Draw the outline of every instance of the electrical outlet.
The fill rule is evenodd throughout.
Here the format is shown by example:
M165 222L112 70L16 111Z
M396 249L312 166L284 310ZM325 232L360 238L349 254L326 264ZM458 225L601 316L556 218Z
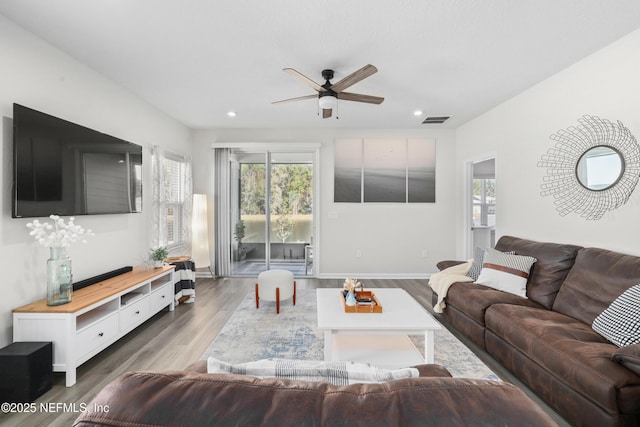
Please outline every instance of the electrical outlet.
M424 259L425 258L428 256L427 253L427 249L422 249L421 255Z
M356 249L356 253L355 254L356 258L360 258L362 255L362 253L360 249Z

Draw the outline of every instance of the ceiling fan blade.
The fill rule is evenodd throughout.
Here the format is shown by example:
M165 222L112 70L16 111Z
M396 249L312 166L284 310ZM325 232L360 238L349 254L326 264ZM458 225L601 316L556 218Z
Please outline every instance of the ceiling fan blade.
M337 94L337 99L352 101L368 103L377 104L381 104L384 100L384 98L375 96L359 94L346 92L341 92Z
M318 98L318 94L312 94L314 95L310 95L286 99L272 102L272 104L281 104L299 101L309 99Z
M323 87L314 81L292 68L285 68L282 70L296 79L309 86L315 90L320 92L325 90Z
M370 64L369 64L349 75L344 78L331 86L331 90L338 93L342 91L364 79L374 74L378 71L376 67Z
M332 114L332 109L323 109L323 119L326 118L330 118Z

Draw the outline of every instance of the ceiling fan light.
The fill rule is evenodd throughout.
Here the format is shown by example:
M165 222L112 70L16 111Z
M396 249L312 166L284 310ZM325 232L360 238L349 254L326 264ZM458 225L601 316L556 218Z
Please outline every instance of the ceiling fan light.
M337 106L337 99L335 96L331 95L324 95L319 98L319 105L320 109L329 109L334 110Z

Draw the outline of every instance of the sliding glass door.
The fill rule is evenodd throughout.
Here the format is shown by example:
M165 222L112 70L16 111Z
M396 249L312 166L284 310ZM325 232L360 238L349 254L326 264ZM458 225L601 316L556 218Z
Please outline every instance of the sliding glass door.
M231 240L231 260L232 264L231 273L234 276L250 275L266 269L265 258L265 234L266 208L267 204L266 195L267 182L266 177L266 153L254 153L232 152L230 173L232 177L230 181L231 189Z
M235 150L231 154L230 176L232 201L231 206L231 276L254 276L260 272L269 269L283 269L291 271L298 277L313 275L313 166L314 152L280 152L270 151L258 153Z

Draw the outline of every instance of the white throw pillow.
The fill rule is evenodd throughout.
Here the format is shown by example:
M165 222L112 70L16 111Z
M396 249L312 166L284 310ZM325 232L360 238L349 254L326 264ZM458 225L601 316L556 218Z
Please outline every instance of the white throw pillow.
M476 283L491 287L495 289L511 293L526 298L526 287L531 267L538 259L528 256L514 255L501 252L488 247L485 251L482 269Z
M474 282L477 281L483 265L485 249L477 247L474 247L474 257L472 265L467 274L467 276L473 278ZM515 251L507 251L506 254L515 254Z
M640 283L628 289L612 302L608 308L595 318L592 324L592 329L614 344L620 347L640 343Z

